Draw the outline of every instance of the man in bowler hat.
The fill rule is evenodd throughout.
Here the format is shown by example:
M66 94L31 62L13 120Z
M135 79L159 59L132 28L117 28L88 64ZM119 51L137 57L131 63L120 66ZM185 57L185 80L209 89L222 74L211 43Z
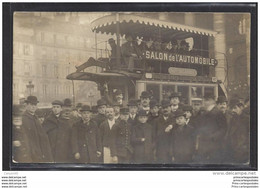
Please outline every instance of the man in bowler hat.
M97 101L97 107L98 113L93 119L93 121L95 121L98 127L99 127L101 123L105 121L107 119L106 114L107 102L103 99L101 99Z
M141 94L140 98L141 100L141 108L138 110L142 110L141 109L146 111L147 115L148 114L150 110L150 105L149 107L151 97L150 93L147 91L143 91Z
M181 93L179 92L174 92L170 95L169 100L170 98L171 110L173 114L177 109L181 108L182 104L180 102L181 97Z

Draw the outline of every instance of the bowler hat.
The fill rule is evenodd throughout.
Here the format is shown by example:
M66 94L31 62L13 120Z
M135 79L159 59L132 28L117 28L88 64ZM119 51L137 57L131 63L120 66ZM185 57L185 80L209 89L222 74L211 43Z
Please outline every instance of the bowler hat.
M121 108L120 111L121 114L128 114L129 113L129 109L127 108Z
M121 90L120 89L116 89L114 93L115 96L123 94Z
M229 105L231 109L235 107L237 105L243 105L241 101L237 98L234 98L230 100Z
M193 110L192 106L188 105L183 105L182 108L183 111L192 111Z
M225 96L219 96L217 100L217 103L220 103L227 102L227 100Z
M138 106L137 101L132 99L131 101L130 99L127 105L130 106Z
M71 107L72 106L72 102L69 98L65 98L67 99L64 99L64 105L63 106Z
M97 106L92 106L92 111L93 113L97 113L98 111Z
M111 43L116 41L112 38L110 38L109 40L108 38L108 43Z
M113 102L112 106L123 106L121 104L117 102Z
M26 100L24 101L27 103L36 104L40 102L38 101L36 96L28 96Z
M186 117L185 116L185 114L183 110L178 109L178 111L177 109L174 113L175 118L182 116Z
M89 105L83 105L80 110L80 112L87 111L92 112L92 111Z
M149 92L145 91L144 90L141 94L140 98L150 98L151 96Z
M77 103L76 108L81 108L82 107L82 103Z
M138 116L148 116L147 112L145 110L141 109L138 113Z
M52 103L52 105L58 105L63 106L63 103L59 100L54 100Z
M103 99L101 99L97 101L97 106L107 105L107 102Z
M164 108L165 108L171 105L170 102L171 101L167 99L163 99L161 102L161 107Z
M154 99L151 100L149 106L150 104L150 108L152 108L156 106L159 106L158 102Z
M181 97L183 95L179 92L174 92L170 95L169 99L170 97L170 99L176 97Z
M12 114L14 116L21 116L23 112L22 109L22 105L13 105Z

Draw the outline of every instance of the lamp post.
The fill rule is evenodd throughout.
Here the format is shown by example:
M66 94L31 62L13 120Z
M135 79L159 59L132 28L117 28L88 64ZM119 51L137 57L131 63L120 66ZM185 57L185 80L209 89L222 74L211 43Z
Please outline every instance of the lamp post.
M27 85L26 86L29 91L29 94L31 97L32 91L34 88L34 84L32 84L32 81L29 81L29 84Z

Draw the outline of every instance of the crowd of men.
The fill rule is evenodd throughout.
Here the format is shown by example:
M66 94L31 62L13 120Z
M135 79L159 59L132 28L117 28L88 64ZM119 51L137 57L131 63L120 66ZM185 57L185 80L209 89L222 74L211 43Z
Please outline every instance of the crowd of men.
M211 95L205 95L203 106L195 107L187 105L181 103L181 93L174 93L168 98L164 99L159 103L145 90L141 95L139 100L131 100L125 105L116 102L108 104L107 100L102 98L98 100L96 108L78 104L77 108L73 108L70 98L63 101L56 100L52 102L52 108L50 113L46 114L44 118L36 116L37 105L39 102L35 96L28 96L25 102L25 109L20 105L13 105L13 161L21 163L46 163L50 162L59 163L98 163L155 164L226 164L240 164L249 162L249 154L250 112L249 99L243 101L237 98L233 98L229 101L223 96L219 96L217 100Z

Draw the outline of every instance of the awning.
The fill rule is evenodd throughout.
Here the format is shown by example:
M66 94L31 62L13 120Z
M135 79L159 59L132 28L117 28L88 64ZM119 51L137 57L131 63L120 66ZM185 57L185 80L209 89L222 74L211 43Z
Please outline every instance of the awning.
M116 32L116 24L118 20L120 33L121 35L132 32L131 33L137 36L155 36L159 34L163 37L180 39L185 38L196 35L215 36L217 32L210 30L203 29L194 27L166 21L139 16L131 14L125 14L119 13L121 14L114 14L107 16L105 16L93 21L91 24L92 30L98 33L115 34Z

